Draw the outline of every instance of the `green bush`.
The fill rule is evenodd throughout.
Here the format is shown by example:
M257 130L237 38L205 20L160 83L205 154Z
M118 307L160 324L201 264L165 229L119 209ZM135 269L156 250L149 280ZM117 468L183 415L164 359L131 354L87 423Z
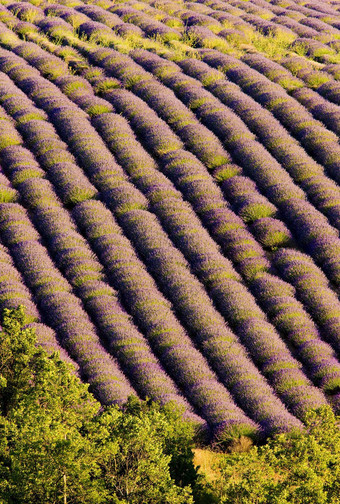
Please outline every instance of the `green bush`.
M310 411L305 420L306 427L304 432L295 432L279 435L261 447L252 447L247 453L237 453L226 455L220 467L221 475L218 492L221 504L338 504L340 500L340 436L339 421L329 406L324 406L318 409Z
M192 425L182 421L180 412L169 406L164 407L132 397L123 409L113 406L102 408L88 391L88 386L82 383L72 371L71 366L61 361L57 353L49 355L40 347L36 347L36 337L33 329L23 327L26 322L23 307L14 310L4 309L0 337L0 504L54 504L68 502L74 504L144 504L193 504L192 491L188 483L194 481L197 476L193 463L193 455L191 449L194 432Z

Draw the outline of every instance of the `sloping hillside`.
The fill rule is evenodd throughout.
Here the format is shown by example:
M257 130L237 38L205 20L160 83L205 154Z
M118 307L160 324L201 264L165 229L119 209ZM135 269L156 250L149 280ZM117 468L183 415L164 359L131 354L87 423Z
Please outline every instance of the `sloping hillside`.
M24 304L41 343L75 362L81 375L102 403L124 403L130 394L180 404L185 415L214 438L244 434L258 438L300 426L308 409L329 403L338 411L340 404L340 236L340 1L251 0L149 1L78 0L15 2L0 0L0 309Z

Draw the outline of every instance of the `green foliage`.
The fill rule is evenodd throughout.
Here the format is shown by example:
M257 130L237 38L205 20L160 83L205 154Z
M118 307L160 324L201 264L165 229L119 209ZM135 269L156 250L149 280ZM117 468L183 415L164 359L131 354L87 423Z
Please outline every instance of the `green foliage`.
M65 492L70 502L81 502L85 503L102 502L98 486L92 479L99 471L90 442L80 433L83 426L92 419L99 410L100 405L89 393L86 385L82 384L76 376L70 372L70 366L61 361L57 354L48 355L42 348L35 346L36 336L32 329L23 329L25 318L23 307L16 310L5 310L0 335L1 388L0 395L1 413L0 420L0 502L5 504L61 502Z
M182 437L176 433L175 428L177 423L173 416L156 405L140 404L139 401L130 400L125 410L121 410L116 407L111 407L101 414L91 426L90 438L95 445L100 456L99 464L102 469L102 477L110 495L115 495L118 502L136 504L142 503L155 504L192 504L191 490L189 486L182 488L175 485L170 472L171 454L166 452L172 452L172 442L174 441L176 459L183 464L187 471L186 464L177 446Z
M165 408L148 400L143 401L131 396L123 409L116 406L102 408L72 370L71 366L61 361L57 353L50 355L37 345L34 330L25 327L26 319L23 307L13 310L4 310L0 335L0 504L56 504L60 503L79 504L215 504L340 504L340 434L338 421L330 407L325 406L307 414L305 420L306 430L276 436L263 446L252 446L247 438L242 437L230 445L230 454L218 456L219 467L214 470L216 478L209 482L194 465L193 443L195 438L194 425L182 421L181 412L169 404Z
M265 446L255 447L245 453L234 453L224 457L220 467L221 475L218 492L220 497L220 503L247 504L317 504L338 504L340 500L340 432L338 420L329 406L324 406L316 410L310 411L307 415L305 421L306 427L305 432L293 432L289 434L282 434L272 439Z
M26 322L23 306L15 310L4 309L0 342L0 504L70 503L75 504L144 504L194 504L191 489L187 484L197 478L191 447L193 443L194 430L190 423L183 422L180 412L169 406L163 407L148 401L143 402L131 397L123 410L113 406L103 409L88 391L88 386L83 384L71 370L71 366L61 361L57 353L49 356L42 348L37 346L34 330L23 327Z
M13 203L17 201L18 199L18 194L16 190L10 187L5 186L0 183L0 203L5 202L9 202Z

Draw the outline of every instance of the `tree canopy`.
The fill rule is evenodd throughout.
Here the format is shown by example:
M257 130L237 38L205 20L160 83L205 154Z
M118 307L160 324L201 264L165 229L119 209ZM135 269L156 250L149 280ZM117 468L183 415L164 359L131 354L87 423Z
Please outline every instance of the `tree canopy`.
M193 449L195 438L194 426L182 418L181 412L171 405L162 406L149 400L142 401L132 395L123 407L114 406L102 407L78 377L71 366L60 359L57 353L49 354L37 344L34 330L25 326L25 315L23 307L3 311L0 335L0 504L227 504L340 504L340 439L339 420L329 406L310 411L306 417L304 430L277 435L260 446L253 446L248 438L235 440L229 447L229 452L219 457L218 478L209 484L194 465Z
M191 425L182 421L180 412L169 407L164 408L148 401L143 403L132 396L123 410L114 405L103 409L72 370L71 366L60 360L58 354L48 355L45 350L37 346L34 330L24 327L25 317L23 307L13 310L4 310L0 335L0 502L4 504L37 503L72 503L93 504L108 503L189 504L193 502L191 488L182 484L178 468L182 465L184 472L190 474L191 482L196 473L190 448L194 433ZM182 486L176 485L176 478Z

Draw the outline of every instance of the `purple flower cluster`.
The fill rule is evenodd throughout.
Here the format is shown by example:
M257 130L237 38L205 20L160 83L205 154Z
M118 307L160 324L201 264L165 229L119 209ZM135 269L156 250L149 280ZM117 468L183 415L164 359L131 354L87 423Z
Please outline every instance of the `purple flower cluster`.
M91 4L79 5L75 5L75 10L82 13L90 18L95 22L102 23L112 29L116 29L119 26L125 25L124 24L119 16L100 7L101 6Z
M1 313L4 308L16 308L20 303L26 307L26 314L29 321L40 321L40 315L29 290L25 284L22 276L15 267L8 249L2 245L0 245L0 307Z
M242 31L241 32L246 29L247 29L249 33L249 29L252 30L252 26L240 17L229 12L225 10L220 9L213 13L211 15L212 18L218 20L223 26L223 24L227 24L228 26L232 25L235 29ZM223 3L225 4L223 5L227 7L227 4Z
M245 21L255 27L259 31L265 35L269 35L272 34L276 35L280 33L287 33L291 35L295 35L294 34L291 29L285 26L280 26L273 22L251 14L243 14L242 17Z
M313 206L304 201L295 199L282 205L280 209L285 219L290 222L295 234L303 244L308 253L320 264L331 281L338 286L340 281L339 270L340 261L337 255L340 246L339 231L328 224L326 218L317 212ZM327 247L328 241L331 241L332 246ZM322 251L320 254L318 250L321 247Z
M59 37L64 35L65 33L69 34L73 34L73 26L68 23L61 18L49 17L45 17L39 21L37 25L42 31L51 37Z
M302 46L306 51L306 55L311 58L321 62L327 62L328 60L327 56L334 54L334 50L327 45L315 39L311 38L307 38L297 38L292 45L293 48L298 48Z
M114 5L108 9L108 11L117 14L124 22L128 22L137 25L148 37L158 36L165 40L178 40L182 37L179 31L173 28L171 28L159 21L157 21L150 16L141 11L128 6Z
M258 192L256 185L253 181L247 177L241 176L235 176L228 179L222 183L222 189L227 199L231 202L236 213L241 217L244 222L249 223L256 221L265 217L273 217L277 215L277 208Z
M81 77L68 74L65 73L64 75L55 79L55 83L63 93L88 114L89 114L90 116L103 113L110 112L114 109L111 104L95 95L92 87L87 80Z
M285 224L280 220L269 217L264 217L257 220L251 225L250 229L252 233L263 247L270 250L275 250L276 248L290 246L294 243L293 238L291 233Z
M323 72L327 72L328 74L332 75L334 79L339 80L340 78L340 64L329 64L323 67Z
M115 287L119 291L124 303L147 338L153 351L158 357L169 374L179 385L201 416L207 419L210 424L216 428L221 422L225 422L227 427L229 422L245 424L254 429L255 425L236 407L227 391L217 379L209 367L204 357L196 349L188 336L172 312L170 304L158 290L153 280L114 220L112 214L99 202L92 201L79 204L74 210L73 214L78 224L82 228L104 265ZM132 217L140 215L135 211L131 211L130 223L133 224Z
M81 13L77 11L71 7L57 3L55 4L47 4L44 10L46 16L52 16L56 17L61 18L72 25L75 29L80 24L90 20L86 15Z
M308 17L301 20L301 24L305 25L321 33L327 33L339 37L340 33L339 29L335 28L329 24L313 16L313 19L312 17Z
M96 42L96 43L105 45L109 44L113 44L116 38L114 34L111 29L107 26L105 24L90 20L84 23L80 24L78 28L80 35L82 35L92 42Z
M284 26L288 28L298 35L299 37L304 38L312 38L318 35L320 33L314 29L304 25L288 16L286 12L282 15L278 15L271 20L280 25Z
M322 335L338 352L340 347L340 303L335 293L329 286L326 277L315 264L310 257L295 250L288 249L278 251L274 257L274 264L280 271L285 279L294 285L299 298L318 324ZM337 257L339 259L339 247Z
M243 10L249 14L252 14L258 17L268 18L272 17L272 13L270 9L271 5L266 2L260 2L262 1L257 2L256 0L254 1L248 2L244 5L242 5L241 1L236 4Z
M334 80L330 80L330 81L325 83L318 87L318 92L328 100L337 104L338 105L340 105L340 83Z
M22 207L16 204L9 204L1 203L0 208L0 228L2 239L9 248L18 268L35 297L39 307L48 322L56 331L72 357L79 363L83 373L87 378L101 400L105 403L114 401L123 402L134 392L124 375L120 371L117 365L100 344L98 336L94 327L83 308L78 298L71 293L72 289L70 285L55 267L46 250L39 242L40 238Z
M29 2L15 2L6 6L6 8L22 21L25 21L32 19L34 15L34 21L39 21L45 17L44 11L40 8L34 5Z
M52 78L56 75L61 75L67 71L67 64L62 60L56 56L46 53L45 51L35 44L30 42L26 42L19 45L14 48L13 52L27 61L34 67L36 67L44 76L48 78Z
M189 27L198 25L199 26L204 26L208 27L213 26L222 29L222 25L216 20L207 15L198 12L194 12L190 10L186 10L180 14L180 18L184 21L185 25Z
M209 47L220 41L220 38L216 35L208 28L204 26L192 25L194 26L189 26L186 30L186 35L192 39L192 45L195 47Z

